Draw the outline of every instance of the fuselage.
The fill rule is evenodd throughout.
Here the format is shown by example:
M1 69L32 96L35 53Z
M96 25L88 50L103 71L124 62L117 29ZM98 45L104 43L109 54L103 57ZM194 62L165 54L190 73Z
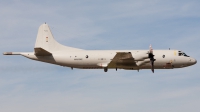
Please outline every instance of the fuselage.
M64 66L76 68L89 69L98 69L102 68L111 62L113 58L116 54L118 52L130 52L132 55L134 57L141 52L145 52L148 50L83 50L79 51L69 51L63 52L65 51L59 52L55 52L50 56L37 56L33 54L35 53L23 53L22 55L28 58L35 60L59 65ZM176 50L154 50L154 58L156 59L154 63L154 68L157 69L167 69L180 68L190 66L196 63L195 59L191 57L182 55L179 55L180 51ZM149 60L148 58L140 61L135 62L139 65L137 66L133 65L132 67L131 65L125 66L121 66L121 65L113 67L110 67L110 69L115 68L132 70L145 69L151 69L151 65Z

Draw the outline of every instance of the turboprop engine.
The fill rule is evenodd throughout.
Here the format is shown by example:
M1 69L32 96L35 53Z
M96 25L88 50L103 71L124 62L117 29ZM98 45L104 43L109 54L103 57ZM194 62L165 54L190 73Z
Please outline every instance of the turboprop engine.
M152 67L151 69L154 74L154 61L157 59L154 59L154 56L152 47L150 44L149 51L140 51L139 53L139 51L135 53L133 57L135 61L137 61L136 65L137 63L137 66L140 66L146 63L149 63L149 61Z
M137 61L142 61L148 58L149 58L149 52L147 51L139 51L134 54L133 55L134 60Z

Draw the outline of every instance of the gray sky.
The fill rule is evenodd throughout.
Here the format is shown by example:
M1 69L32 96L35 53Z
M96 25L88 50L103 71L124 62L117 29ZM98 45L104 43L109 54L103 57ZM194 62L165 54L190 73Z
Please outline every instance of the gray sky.
M199 61L200 54L199 50L200 42L200 0L170 0L166 1L156 0L125 0L121 1L117 0L109 0L105 1L99 0L92 1L88 0L59 1L47 0L42 1L36 0L32 1L22 0L8 0L6 1L0 1L0 13L1 17L0 26L0 52L13 51L32 51L35 43L38 27L45 22L49 24L56 40L65 45L85 49L103 49L107 50L114 49L147 49L151 43L154 49L176 49L184 51L186 54L195 58ZM130 112L134 111L145 112L189 112L187 111L199 112L200 96L200 81L199 63L193 66L184 69L164 70L156 70L153 75L150 70L132 71L120 70L116 72L115 70L110 70L106 73L101 70L84 70L74 69L73 71L69 68L33 61L21 56L6 56L0 55L0 112L35 112L37 111L50 112L120 112L125 111Z

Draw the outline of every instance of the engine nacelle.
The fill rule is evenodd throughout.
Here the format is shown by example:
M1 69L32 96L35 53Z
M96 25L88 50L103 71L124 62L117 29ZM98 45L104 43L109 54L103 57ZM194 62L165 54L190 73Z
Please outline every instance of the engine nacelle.
M133 54L132 55L135 61L142 61L148 58L149 58L149 51L139 51Z
M142 61L138 61L136 64L137 66L141 66L145 64L150 62L150 59L146 59Z

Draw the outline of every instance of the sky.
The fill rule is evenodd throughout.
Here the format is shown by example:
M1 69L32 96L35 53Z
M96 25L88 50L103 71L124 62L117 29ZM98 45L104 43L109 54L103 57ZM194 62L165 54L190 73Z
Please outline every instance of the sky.
M64 45L83 49L94 50L122 50L149 49L150 43L156 51L156 49L176 49L181 50L191 57L197 59L197 64L186 68L169 70L155 70L154 74L149 70L134 71L124 70L110 70L106 73L102 70L89 70L73 69L31 60L21 56L8 56L0 55L0 112L37 112L35 111L49 112L130 112L137 111L142 112L186 112L190 111L195 112L199 112L200 96L200 78L199 65L200 55L199 49L200 43L200 0L194 0L133 0L75 0L71 1L67 0L36 0L32 1L26 0L6 0L0 2L0 13L1 17L0 22L0 53L11 51L20 52L32 52L33 50L39 26L45 22L49 25L56 40Z

